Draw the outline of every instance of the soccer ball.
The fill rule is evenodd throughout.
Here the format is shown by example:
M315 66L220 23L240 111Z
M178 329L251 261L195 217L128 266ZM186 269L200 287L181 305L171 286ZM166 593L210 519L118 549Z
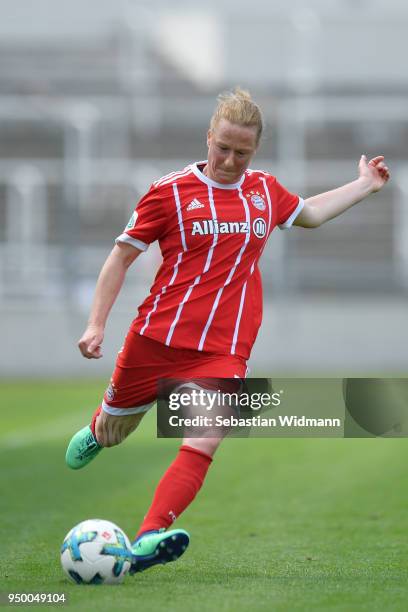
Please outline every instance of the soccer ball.
M132 554L130 541L123 531L116 525L110 521L98 519L92 519L81 522L71 529L66 536L61 547L61 562L63 570L72 581L78 584L120 584L130 568Z

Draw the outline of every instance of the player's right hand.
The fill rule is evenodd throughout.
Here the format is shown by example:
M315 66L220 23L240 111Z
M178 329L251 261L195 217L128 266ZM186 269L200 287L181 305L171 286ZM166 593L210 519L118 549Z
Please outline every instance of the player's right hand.
M101 347L104 337L104 330L98 327L94 326L88 326L85 331L78 343L78 346L83 356L88 359L98 359L103 356L102 352Z

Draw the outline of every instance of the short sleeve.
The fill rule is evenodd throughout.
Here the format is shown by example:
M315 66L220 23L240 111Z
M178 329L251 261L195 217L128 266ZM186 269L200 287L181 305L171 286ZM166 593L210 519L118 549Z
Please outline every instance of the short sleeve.
M278 219L277 223L280 229L286 229L291 227L296 218L300 213L304 205L304 200L297 195L290 192L277 181L275 183L275 201L277 205L278 213Z
M141 199L138 203L131 217L122 234L116 238L115 242L125 242L145 252L149 245L160 237L165 230L166 222L166 216L163 209L163 197L160 190L157 186L152 185L148 192Z

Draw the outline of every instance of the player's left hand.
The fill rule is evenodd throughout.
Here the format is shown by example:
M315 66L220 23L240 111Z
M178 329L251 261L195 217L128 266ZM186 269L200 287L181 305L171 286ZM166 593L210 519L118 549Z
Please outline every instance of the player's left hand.
M368 182L371 192L378 192L386 183L390 177L389 169L384 160L384 156L379 156L372 158L368 163L366 156L362 154L359 164L359 178Z

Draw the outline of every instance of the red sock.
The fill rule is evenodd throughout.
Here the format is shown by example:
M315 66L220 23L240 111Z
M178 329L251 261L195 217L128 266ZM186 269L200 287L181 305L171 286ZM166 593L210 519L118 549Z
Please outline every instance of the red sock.
M164 528L168 528L193 500L200 489L212 461L212 457L201 451L183 444L180 448L176 458L164 474L156 489L152 504L136 536L137 538L142 532Z
M92 418L90 426L92 432L96 440L96 438L95 430L96 420L102 409L102 408L101 404L95 411L92 417Z

